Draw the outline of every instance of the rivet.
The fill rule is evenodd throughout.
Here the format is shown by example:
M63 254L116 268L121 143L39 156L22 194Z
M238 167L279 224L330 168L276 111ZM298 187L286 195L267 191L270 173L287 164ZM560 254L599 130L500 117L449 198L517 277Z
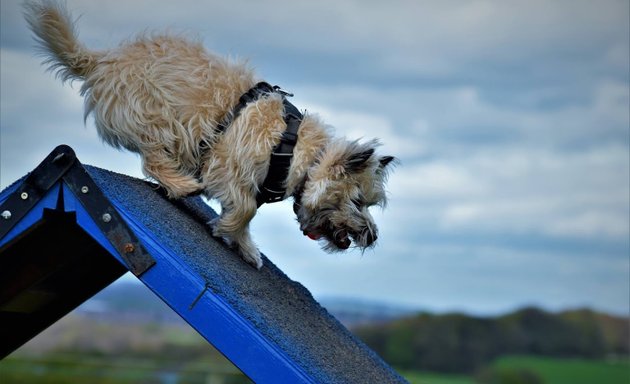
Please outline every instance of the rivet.
M10 211L6 210L1 213L2 218L6 219L4 220L8 220L10 219L12 215Z
M85 194L87 194L89 192L89 188L86 186L82 186L81 188L81 192Z
M126 243L124 246L124 252L126 253L130 253L134 252L135 248L133 244L129 243Z
M102 215L102 220L107 223L111 221L112 218L110 214L108 213L106 213Z
M20 196L22 197L20 198L24 200L28 199L28 193L26 192L22 192Z

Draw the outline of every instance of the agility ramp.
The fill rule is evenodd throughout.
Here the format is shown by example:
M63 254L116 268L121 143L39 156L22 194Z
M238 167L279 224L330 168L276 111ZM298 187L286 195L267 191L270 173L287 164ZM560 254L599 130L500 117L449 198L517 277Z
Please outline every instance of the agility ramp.
M6 356L128 271L134 275L256 383L400 383L406 381L345 328L314 300L306 288L290 279L265 256L263 269L257 271L212 237L205 223L217 215L199 196L170 201L157 185L80 163L71 147L62 145L58 147L33 171L0 193L0 357Z

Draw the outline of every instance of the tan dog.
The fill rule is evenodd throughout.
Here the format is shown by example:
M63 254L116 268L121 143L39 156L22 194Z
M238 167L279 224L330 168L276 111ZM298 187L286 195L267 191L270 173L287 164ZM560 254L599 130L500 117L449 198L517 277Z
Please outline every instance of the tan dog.
M211 224L213 235L222 238L236 248L245 261L258 268L262 267L262 259L249 233L249 223L257 211L256 197L269 170L270 156L286 130L284 96L281 92L268 92L246 104L236 116L232 110L241 96L257 83L252 70L242 63L233 63L205 51L200 44L172 36L142 36L116 49L105 51L90 51L77 41L73 23L64 6L53 1L25 2L25 16L39 43L50 67L63 80L83 80L81 94L85 96L85 115L93 114L99 135L108 144L141 154L145 174L157 180L172 199L199 192L220 202L222 210L219 218ZM311 238L321 240L328 251L345 250L353 243L364 250L377 239L377 229L368 210L371 205L385 205L386 199L384 188L388 167L394 158L390 156L379 157L375 154L376 140L361 143L333 137L327 127L315 115L305 115L302 119L284 187L284 197L294 196L294 209L303 232ZM225 118L232 119L224 132L216 128Z

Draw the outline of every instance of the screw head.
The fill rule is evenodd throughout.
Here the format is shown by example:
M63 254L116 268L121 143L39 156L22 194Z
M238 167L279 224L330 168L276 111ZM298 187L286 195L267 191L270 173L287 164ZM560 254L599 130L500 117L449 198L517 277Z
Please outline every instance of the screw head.
M107 223L111 221L112 218L110 214L108 213L106 213L102 215L102 220Z
M20 196L22 200L24 200L28 199L28 195L29 196L27 192L22 192Z
M89 188L86 186L82 186L81 188L81 192L85 194L89 192Z
M126 243L124 246L124 252L126 253L130 253L134 252L135 248L133 244L129 243Z
M1 215L3 219L8 220L10 219L12 215L10 211L8 210L6 210L2 212Z

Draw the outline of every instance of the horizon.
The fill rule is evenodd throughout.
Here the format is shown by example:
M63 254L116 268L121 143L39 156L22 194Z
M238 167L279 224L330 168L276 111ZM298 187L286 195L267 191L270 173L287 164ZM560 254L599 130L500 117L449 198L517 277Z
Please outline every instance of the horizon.
M460 314L473 317L488 318L494 318L504 316L528 309L537 309L552 314L559 314L569 312L575 312L584 310L620 318L630 319L630 313L617 313L595 309L587 306L581 306L561 308L549 308L534 303L519 305L505 311L493 312L479 312L456 308L448 309L434 309L427 307L421 307L398 303L396 301L347 296L323 296L319 297L314 295L314 299L321 305L330 311L329 305L342 305L346 303L363 307L381 307L397 312L404 313L399 317L413 316L419 314L441 315ZM115 285L117 286L132 285L141 287L151 294L154 294L142 282L134 277L131 273L127 273L95 296ZM92 297L81 305L87 303L95 297ZM162 301L156 294L155 299Z

